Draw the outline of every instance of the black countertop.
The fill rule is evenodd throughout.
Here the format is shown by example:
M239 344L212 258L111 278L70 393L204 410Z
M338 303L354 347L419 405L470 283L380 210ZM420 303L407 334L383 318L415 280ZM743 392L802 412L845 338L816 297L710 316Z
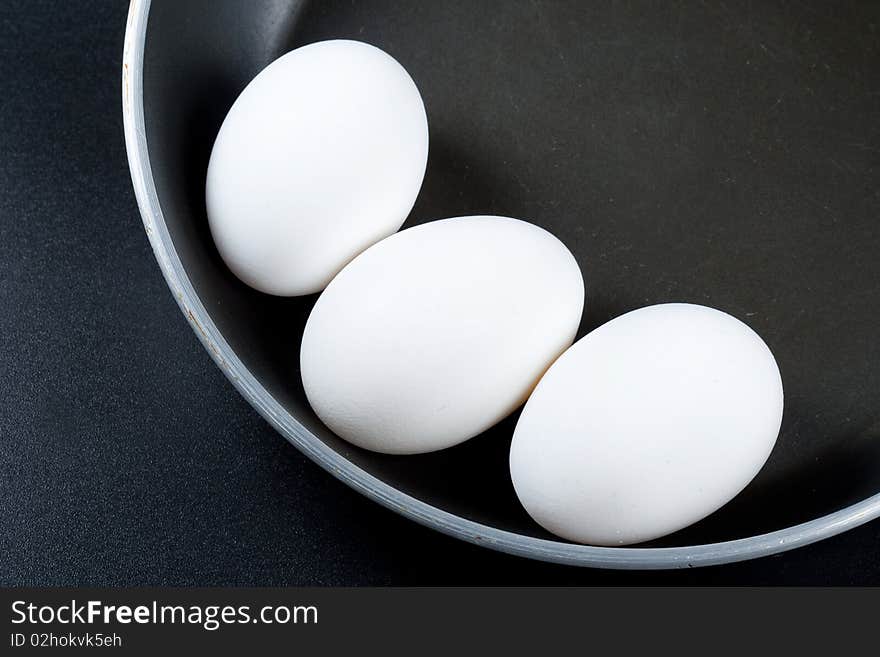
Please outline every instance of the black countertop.
M0 4L0 299L0 370L4 374L0 414L0 585L243 585L620 584L880 584L880 523L875 522L807 548L749 563L676 572L628 573L571 568L526 561L459 542L409 522L358 495L315 466L273 431L233 389L196 340L166 288L143 231L130 183L123 140L119 90L126 3L97 1L69 3L18 0Z

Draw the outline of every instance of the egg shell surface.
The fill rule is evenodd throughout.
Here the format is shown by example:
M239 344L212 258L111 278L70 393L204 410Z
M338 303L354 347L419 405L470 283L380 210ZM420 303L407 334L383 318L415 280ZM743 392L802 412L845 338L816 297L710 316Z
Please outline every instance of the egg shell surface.
M206 180L206 205L211 232L222 259L237 277L258 290L274 295L295 296L319 292L357 253L399 229L414 204L424 176L428 150L428 127L424 105L415 83L401 65L382 50L358 41L335 40L315 43L293 50L271 63L250 82L232 106L221 127L212 150Z
M677 531L711 514L739 493L761 469L775 444L783 416L783 389L780 373L770 349L750 327L724 312L691 304L662 304L631 311L592 331L561 355L536 386L517 423L510 451L511 476L517 496L531 517L552 533L575 542L610 546L639 543Z
M414 454L447 448L479 434L520 406L544 371L574 340L583 309L584 285L580 269L568 249L550 233L525 221L495 216L474 216L439 220L404 230L370 247L341 271L319 298L307 321L301 347L301 374L307 398L320 419L339 436L363 448L391 454Z

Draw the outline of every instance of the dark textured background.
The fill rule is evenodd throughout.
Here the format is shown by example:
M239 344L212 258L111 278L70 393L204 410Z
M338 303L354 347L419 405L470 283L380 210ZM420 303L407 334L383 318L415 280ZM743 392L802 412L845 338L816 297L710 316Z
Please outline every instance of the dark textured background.
M681 572L623 573L583 570L530 562L467 545L410 523L350 491L290 447L240 398L198 344L165 287L142 229L129 181L122 132L118 79L127 4L103 1L67 3L6 0L0 7L0 362L4 385L0 406L0 583L37 585L236 584L262 585L347 584L654 584L880 584L879 522L813 546L751 563Z

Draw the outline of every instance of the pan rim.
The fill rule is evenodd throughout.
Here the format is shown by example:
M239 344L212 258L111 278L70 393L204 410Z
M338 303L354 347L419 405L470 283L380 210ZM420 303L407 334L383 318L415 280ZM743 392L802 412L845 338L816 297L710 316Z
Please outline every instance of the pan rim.
M221 334L197 295L179 259L167 228L154 184L145 131L143 100L143 57L151 0L131 0L123 48L122 77L122 105L125 141L131 177L144 228L165 280L186 319L211 357L243 397L286 439L305 455L341 481L372 500L418 523L464 541L506 553L553 563L610 569L655 570L697 567L736 562L777 554L831 537L880 517L880 492L852 505L812 520L768 533L718 543L657 548L597 547L538 538L502 530L455 515L406 494L365 471L335 451L309 431L266 390L240 360Z

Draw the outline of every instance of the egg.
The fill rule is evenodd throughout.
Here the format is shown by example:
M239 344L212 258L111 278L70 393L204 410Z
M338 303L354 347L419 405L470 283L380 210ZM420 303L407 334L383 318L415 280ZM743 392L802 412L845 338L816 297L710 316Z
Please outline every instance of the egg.
M737 495L761 469L775 445L783 414L783 389L779 369L769 348L749 326L719 310L691 304L663 304L628 312L591 332L562 354L540 381L517 422L510 450L510 474L518 499L533 519L555 535L581 543L611 546L643 542L677 531L707 516Z
M414 454L434 451L460 443L486 430L520 406L548 366L574 340L583 308L585 287L579 267L569 250L549 232L524 221L498 216L473 216L439 220L404 230L367 249L340 272L319 297L307 321L302 339L300 363L305 394L318 417L339 436L360 447L389 454Z
M428 125L424 106L416 85L401 65L382 50L358 41L336 40L315 43L293 50L271 63L248 84L226 116L212 149L206 179L206 205L211 234L223 260L236 276L255 289L274 295L295 296L319 292L345 264L365 248L398 230L415 203L425 172L428 150Z

